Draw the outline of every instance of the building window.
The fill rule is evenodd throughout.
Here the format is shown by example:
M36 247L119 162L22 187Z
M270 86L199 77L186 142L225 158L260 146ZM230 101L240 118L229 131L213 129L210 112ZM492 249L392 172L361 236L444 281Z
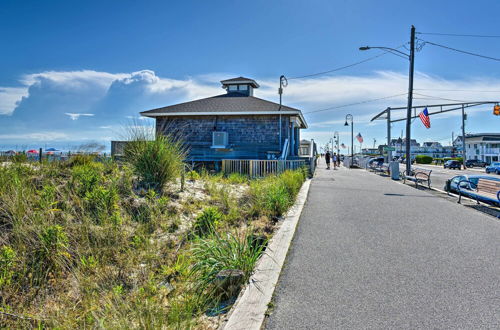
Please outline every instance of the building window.
M215 131L214 130L212 137L212 148L226 148L228 144L228 136L227 132Z
M239 90L242 91L247 91L248 89L248 85L239 85Z
M474 148L477 149L477 144L474 144Z
M228 87L229 91L237 91L237 87L239 86L236 85L229 85Z

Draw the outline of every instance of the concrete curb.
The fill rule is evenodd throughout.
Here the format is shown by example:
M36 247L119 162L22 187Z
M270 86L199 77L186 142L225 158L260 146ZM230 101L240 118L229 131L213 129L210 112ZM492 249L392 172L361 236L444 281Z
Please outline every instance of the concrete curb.
M295 203L285 216L280 227L271 239L265 253L260 259L257 264L254 273L251 277L248 284L238 298L229 315L227 322L221 327L225 330L256 330L260 329L264 321L266 312L273 295L276 286L291 243L296 229L297 224L309 192L310 186L312 179L305 181L299 192Z

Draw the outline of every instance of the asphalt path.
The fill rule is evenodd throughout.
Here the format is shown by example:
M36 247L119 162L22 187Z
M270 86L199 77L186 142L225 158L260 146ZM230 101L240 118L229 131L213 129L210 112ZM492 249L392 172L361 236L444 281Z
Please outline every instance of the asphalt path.
M403 185L363 170L325 170L321 163L313 180L303 212L273 299L274 309L266 323L267 329L359 329L444 328L451 329L474 328L500 328L500 220L406 185Z
M469 168L464 170L450 169L444 169L443 166L428 165L418 164L414 164L413 167L419 168L423 168L432 170L431 177L431 187L443 190L446 181L451 178L458 175L482 175L487 176L500 177L499 175L493 174L486 174L484 168ZM400 166L400 170L404 170L404 166Z

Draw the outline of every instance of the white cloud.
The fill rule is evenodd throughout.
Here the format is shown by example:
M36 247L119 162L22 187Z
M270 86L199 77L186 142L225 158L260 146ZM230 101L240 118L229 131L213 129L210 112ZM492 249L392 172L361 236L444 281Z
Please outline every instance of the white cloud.
M31 141L35 140L36 141L48 141L63 140L67 140L70 136L67 134L59 132L31 132L33 133L21 134L0 134L0 139L5 140L12 140Z
M28 89L25 87L0 87L0 115L11 114L14 110L18 102L20 102L22 98L28 95Z
M70 120L77 120L82 116L93 117L94 115L95 114L85 113L66 113L64 114L68 116L72 119Z

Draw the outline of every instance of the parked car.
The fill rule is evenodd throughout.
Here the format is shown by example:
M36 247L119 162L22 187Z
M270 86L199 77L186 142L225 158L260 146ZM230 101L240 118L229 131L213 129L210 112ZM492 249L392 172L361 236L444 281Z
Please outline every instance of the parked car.
M474 159L470 159L466 161L466 167L486 167L488 165L485 161Z
M493 173L500 174L500 162L493 162L493 163L485 168L486 173Z
M460 184L461 194L471 198L476 199L476 195L475 191L479 178L485 178L497 181L500 181L500 178L496 177L481 175L458 175L448 180L444 187L444 190L450 192L454 193L458 193L458 187ZM480 196L478 198L484 202L490 202L492 201L482 199Z
M446 169L457 169L461 170L462 165L459 161L455 160L449 160L445 162L443 166L445 170Z

